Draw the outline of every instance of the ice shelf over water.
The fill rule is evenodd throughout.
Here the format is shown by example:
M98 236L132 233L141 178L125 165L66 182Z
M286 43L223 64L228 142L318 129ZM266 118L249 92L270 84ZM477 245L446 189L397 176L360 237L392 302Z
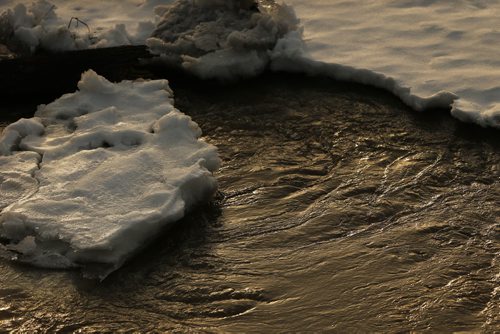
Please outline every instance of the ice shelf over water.
M367 69L395 79L399 86L411 88L411 95L419 97L430 97L441 91L453 92L458 98L452 103L452 114L460 120L500 128L500 59L497 54L500 43L500 2L496 0L459 0L451 1L429 0L363 0L359 1L303 0L285 0L294 8L304 27L304 35L310 58L329 64L338 64ZM445 107L449 100L440 96L434 106ZM418 105L404 101L419 111Z
M55 50L147 43L153 52L167 61L179 61L187 69L202 77L220 77L225 78L256 75L268 67L278 70L303 72L357 82L384 88L398 96L409 106L419 111L434 108L451 108L452 115L463 121L500 128L500 65L497 48L500 43L500 2L493 0L474 1L468 0L447 1L393 0L332 1L328 0L286 0L289 6L269 0L259 0L259 14L248 7L249 0L169 0L79 1L52 0L57 9L44 0L39 0L30 6L22 5L20 0L7 0L0 3L0 9L13 8L0 18L0 38L11 35L32 49L39 47ZM84 25L67 27L70 17L77 17L92 27L90 35ZM294 10L301 21L301 27L297 23Z
M65 95L50 104L40 106L33 118L20 120L5 128L0 139L0 237L3 252L22 261L45 267L63 268L98 263L108 266L108 272L117 268L133 253L167 226L183 217L187 209L200 202L208 200L216 190L216 182L212 174L219 166L219 158L215 147L200 140L201 130L191 119L174 108L171 91L166 80L109 82L91 70L82 75L77 92Z

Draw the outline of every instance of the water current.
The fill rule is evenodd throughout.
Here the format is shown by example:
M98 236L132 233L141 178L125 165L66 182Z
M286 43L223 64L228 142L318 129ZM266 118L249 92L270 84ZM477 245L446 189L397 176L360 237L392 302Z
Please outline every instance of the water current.
M103 282L85 279L79 271L49 271L0 260L0 332L112 333L125 332L215 332L240 333L339 332L473 331L494 332L500 330L500 137L497 131L460 123L443 111L415 113L389 94L369 87L282 74L269 74L253 80L223 86L192 82L173 83L178 108L191 116L202 128L207 141L218 146L223 165L217 174L220 190L212 203L199 207Z

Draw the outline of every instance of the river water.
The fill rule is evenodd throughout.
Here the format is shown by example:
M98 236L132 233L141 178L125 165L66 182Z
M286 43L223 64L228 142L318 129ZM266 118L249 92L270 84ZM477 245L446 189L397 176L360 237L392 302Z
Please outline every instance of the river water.
M0 260L0 332L116 333L121 332L261 332L341 332L472 331L495 332L500 330L500 211L500 137L498 132L460 123L443 111L420 114L409 109L388 93L362 86L282 74L268 74L252 80L224 86L186 81L173 86L177 107L194 118L203 130L207 141L218 146L223 163L217 175L220 190L212 203L198 208L103 282L85 279L79 271L49 271Z

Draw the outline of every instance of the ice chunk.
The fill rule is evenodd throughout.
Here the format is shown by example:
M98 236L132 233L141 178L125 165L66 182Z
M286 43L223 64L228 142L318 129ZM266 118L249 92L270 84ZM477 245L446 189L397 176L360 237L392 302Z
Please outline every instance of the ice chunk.
M0 43L20 53L31 52L41 49L52 51L62 51L114 46L143 44L155 28L154 5L149 0L138 6L137 2L132 0L116 2L88 1L82 6L78 6L76 2L61 0L48 1L44 0L37 0L27 6L24 1L14 1L12 8L5 8L0 2ZM157 1L163 5L170 2L170 0ZM117 7L121 9L117 11Z
M275 46L288 32L297 30L299 22L291 8L285 5L261 6L257 9L257 4L253 1L221 0L208 0L200 1L179 0L163 11L163 16L151 38L146 41L152 53L160 56L164 61L182 66L203 78L222 78L227 79L243 76L251 76L259 73L266 68L269 62L269 53Z
M212 174L219 166L219 159L215 147L200 140L201 130L191 119L173 107L172 94L166 80L148 81L125 81L113 84L91 70L82 75L78 92L65 95L50 104L40 107L33 119L19 121L6 128L0 140L0 145L3 149L0 159L0 191L2 198L0 205L0 239L8 240L7 250L16 253L19 260L48 267L80 266L90 262L108 265L110 270L116 269L134 252L170 224L184 216L186 210L199 202L209 199L216 189L216 182ZM11 133L15 134L14 145Z
M186 69L203 78L233 78L256 75L269 66L275 70L300 72L315 75L326 75L336 79L360 83L382 88L392 92L413 109L420 111L437 108L451 109L451 114L460 120L500 128L500 90L498 84L498 63L493 45L498 44L500 35L491 30L496 24L494 13L498 6L492 2L484 3L489 12L477 8L472 10L459 1L458 4L437 2L426 8L410 11L404 10L408 5L395 6L393 1L380 1L361 6L348 1L335 3L327 0L302 1L289 0L298 10L304 24L306 44L294 12L290 7L267 0L259 0L259 12L252 11L250 6L235 0L211 0L197 1L179 0L162 12L162 19L152 37L146 41L152 53L160 55L161 61L181 64ZM476 18L486 18L486 23L468 19L470 12ZM464 87L464 79L469 85Z
M25 50L33 52L39 48L55 51L68 50L73 50L83 48L87 48L90 44L89 36L73 34L66 25L57 15L55 11L56 6L44 0L39 0L34 2L28 7L21 3L17 4L14 8L4 11L0 16L0 42L19 51Z

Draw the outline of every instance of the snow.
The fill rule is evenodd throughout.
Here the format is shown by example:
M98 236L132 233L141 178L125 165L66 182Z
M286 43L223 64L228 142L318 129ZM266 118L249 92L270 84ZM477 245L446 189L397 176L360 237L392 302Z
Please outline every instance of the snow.
M4 4L0 3L0 12L4 12L0 17L0 43L6 44L11 47L32 52L40 48L51 51L60 51L128 45L144 44L146 38L150 36L156 25L156 18L154 12L155 3L168 3L168 0L160 1L152 1L148 0L144 2L131 0L123 1L86 1L82 3L74 1L56 0L37 0L31 3L23 1L9 1Z
M242 76L255 76L264 70L269 63L269 53L274 47L278 41L291 31L297 30L299 22L291 8L285 5L260 6L260 11L251 6L252 1L235 4L235 0L203 1L179 0L165 11L152 36L146 42L152 53L158 55L167 63L181 65L186 69L203 78L215 78L232 79Z
M5 248L19 260L46 267L66 268L95 262L107 265L108 269L102 276L117 268L132 254L169 225L183 217L186 211L198 202L208 200L216 190L216 182L212 174L219 166L219 158L215 147L200 140L201 130L191 119L174 108L171 91L166 80L111 83L91 70L82 75L77 92L65 95L50 104L40 106L33 119L22 119L4 129L0 142L0 238L9 241Z
M474 1L470 0L458 0L454 1L390 0L333 1L327 0L286 0L295 10L305 28L304 34L310 58L324 63L339 64L359 69L363 68L395 79L400 86L411 88L411 95L421 98L427 98L441 91L452 92L459 98L452 103L452 115L463 121L472 122L485 126L500 127L500 64L497 47L500 43L500 2L493 0ZM450 98L438 98L435 106L446 107ZM415 104L406 102L417 110L421 109Z
M468 0L447 1L393 0L332 1L328 0L286 0L289 6L269 0L259 0L260 13L251 10L251 1L221 0L145 0L103 1L92 0L81 2L62 0L40 0L29 6L22 5L22 0L11 0L0 3L0 9L13 8L0 19L0 41L12 32L17 42L32 50L40 47L52 50L65 50L146 43L162 62L181 64L186 69L203 78L220 78L227 79L256 75L268 67L278 70L298 71L369 84L387 89L401 98L406 104L419 111L431 108L451 108L452 115L463 121L476 123L482 126L500 127L500 67L496 47L500 42L500 3L495 0L472 1ZM70 17L77 17L89 25L90 33L82 23L77 27L75 20L68 30Z
M334 2L327 0L290 0L291 7L266 1L260 1L260 13L234 9L229 5L232 1L205 1L201 4L187 0L179 0L164 12L152 37L146 41L152 52L169 64L179 62L186 69L203 78L219 78L226 79L257 75L268 67L277 71L291 71L325 76L380 87L393 93L409 106L418 111L440 108L451 108L452 115L463 121L476 123L482 126L500 127L500 63L496 61L496 46L500 41L500 27L494 14L500 12L500 5L493 1L483 1L481 6L469 1L449 2L389 1L352 1ZM301 19L301 27L297 18Z

